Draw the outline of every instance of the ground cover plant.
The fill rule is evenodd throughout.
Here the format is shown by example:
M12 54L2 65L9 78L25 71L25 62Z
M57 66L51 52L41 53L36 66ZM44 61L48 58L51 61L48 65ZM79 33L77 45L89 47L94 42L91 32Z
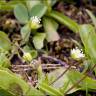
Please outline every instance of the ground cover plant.
M96 96L96 15L95 17L96 1L94 0L77 0L79 1L71 0L1 0L0 3L0 96Z

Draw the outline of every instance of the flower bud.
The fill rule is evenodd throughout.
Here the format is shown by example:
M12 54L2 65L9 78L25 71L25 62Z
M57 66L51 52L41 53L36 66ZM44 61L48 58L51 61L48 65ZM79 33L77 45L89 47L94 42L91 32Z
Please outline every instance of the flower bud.
M32 57L30 53L26 52L25 52L23 56L23 58L25 61L29 61L29 63L32 59Z

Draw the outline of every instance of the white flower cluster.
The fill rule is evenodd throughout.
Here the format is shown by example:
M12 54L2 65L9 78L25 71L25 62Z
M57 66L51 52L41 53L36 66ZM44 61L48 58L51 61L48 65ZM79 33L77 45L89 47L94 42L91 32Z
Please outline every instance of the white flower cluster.
M36 23L39 24L41 20L38 16L32 16L31 19L32 23Z
M81 48L81 51L80 49L76 47L76 48L71 50L71 56L73 59L77 59L84 58L85 57L85 53L84 55Z

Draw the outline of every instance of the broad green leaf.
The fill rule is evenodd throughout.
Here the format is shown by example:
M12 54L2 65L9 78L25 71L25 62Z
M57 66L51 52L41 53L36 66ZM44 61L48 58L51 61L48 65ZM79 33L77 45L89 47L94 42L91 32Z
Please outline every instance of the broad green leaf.
M96 80L91 78L87 76L85 79L80 82L80 83L76 86L81 87L82 90L86 90L86 86L87 88L87 89L91 91L92 90L96 90ZM70 73L69 71L68 76L72 83L75 84L77 81L78 83L78 79L79 81L84 75L81 73L75 70L70 70Z
M44 29L46 33L46 38L48 42L55 41L59 40L60 39L59 35L56 30L57 30L58 25L55 23L55 21L49 18L45 17L44 19L43 17L43 23Z
M84 45L86 53L90 56L91 59L94 63L95 65L96 61L96 37L95 28L91 25L87 24L83 24L85 25L81 25L79 28L79 31L81 39Z
M31 7L32 9L35 5L40 4L40 0L26 0L26 4L29 10L31 10Z
M4 67L8 68L10 66L10 62L8 58L6 57L4 53L0 53L0 67Z
M24 42L28 42L31 30L29 26L30 25L25 25L25 26L21 28L21 35Z
M47 7L43 4L38 4L33 7L32 8L30 12L30 16L33 17L31 16L36 16L40 18L46 13L47 9ZM34 11L34 9L35 9L35 10Z
M86 11L91 18L93 23L96 29L96 19L95 15L93 15L91 11L87 10Z
M41 49L43 46L43 42L46 36L46 34L44 33L37 33L33 38L33 42L36 49Z
M53 96L64 96L61 92L53 87L48 85L49 84L43 83L39 85L40 90L42 90L48 94L48 95Z
M49 84L55 88L61 91L59 92L62 92L64 94L66 90L68 90L72 85L73 87L73 83L71 82L69 76L68 78L69 71L68 71L60 78L55 82L52 84L51 83L54 81L55 79L56 81L56 77L57 78L67 69L63 68L58 68L60 69L57 69L53 71L48 74L48 80ZM70 94L78 90L79 90L81 89L76 87L74 88L69 92L67 93Z
M26 7L22 4L17 4L14 9L14 13L16 18L20 21L19 22L24 24L28 22L29 16L28 15L28 11Z
M73 69L71 69L67 71L64 75L51 85L53 87L59 90L64 94L67 90L73 86L74 86L74 84L78 82L84 75L78 71ZM96 80L91 78L87 76L87 77L76 86L70 91L66 94L68 94L72 93L78 90L86 90L86 88L91 91L92 90L96 90ZM62 74L62 72L65 72L63 71L67 69L64 68L59 68L61 69L58 69L48 74L49 83L53 82L56 78ZM53 80L49 80L52 78L53 78Z
M0 96L17 96L13 94L12 93L8 92L5 90L1 88L0 89Z
M25 96L29 96L33 95L34 96L38 96L38 94L41 96L43 96L43 94L39 91L33 87L29 87L29 85L25 82L19 77L18 77L14 74L5 70L1 70L0 68L0 88L5 90L10 93L16 95L14 96L19 96L24 95Z
M7 51L11 49L11 43L7 35L8 34L3 33L5 32L0 31L0 50Z
M68 28L74 32L78 32L78 24L77 23L66 16L56 11L53 11L49 14L47 15L55 19L62 24L66 25Z
M28 92L27 90L27 94L24 96L45 96L43 93L35 88L31 88Z

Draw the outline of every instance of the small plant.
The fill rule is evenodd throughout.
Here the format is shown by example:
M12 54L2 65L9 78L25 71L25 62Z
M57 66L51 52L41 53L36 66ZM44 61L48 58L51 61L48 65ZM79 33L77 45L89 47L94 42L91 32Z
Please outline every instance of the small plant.
M78 60L79 58L82 58L85 57L85 54L88 54L89 57L92 59L87 59L87 60L92 60L94 63L92 63L92 64L90 63L91 65L93 64L94 65L95 64L95 60L96 60L94 52L95 52L95 49L94 49L95 47L94 46L95 45L95 33L94 33L95 31L94 31L95 30L93 26L88 24L88 25L80 25L73 21L74 21L66 17L66 16L64 16L62 14L58 12L55 12L56 11L50 10L50 11L48 11L48 8L47 8L48 6L43 5L43 7L45 7L42 9L42 12L40 11L41 10L40 8L41 8L40 6L42 5L41 3L38 3L37 5L33 6L32 9L29 8L28 10L27 7L24 5L23 4L18 4L18 5L16 5L16 7L14 8L14 13L19 22L24 25L21 29L22 42L23 42L23 44L26 44L26 46L24 46L23 50L24 50L24 54L23 54L23 57L25 61L30 62L33 59L33 55L31 55L31 53L33 50L30 49L30 47L28 48L28 47L26 47L28 44L30 36L33 36L33 41L32 41L35 47L38 50L38 49L41 49L43 47L43 42L45 38L45 36L48 42L55 41L55 40L59 40L60 37L59 36L56 30L57 30L58 27L58 23L55 20L59 21L61 23L67 26L70 28L70 30L74 31L74 32L79 32L83 43L84 45L85 54L83 54L78 48L76 49L71 50L72 55L72 58L77 59ZM84 75L81 73L75 70L71 70L71 69L67 71L67 73L64 74L64 75L62 75L62 77L60 78L56 82L54 82L54 84L51 84L56 78L58 78L59 75L63 73L61 73L62 71L66 71L66 69L63 68L63 69L55 70L55 71L53 71L53 72L46 75L46 74L43 74L41 66L38 67L38 80L39 81L36 87L38 87L40 91L43 91L40 94L45 94L45 93L49 95L57 95L58 94L58 96L63 96L64 94L69 94L74 92L78 90L86 90L86 87L87 87L88 90L90 90L90 89L96 89L96 85L95 85L96 81L88 77L88 76L86 76L86 79L83 80L83 81L80 82L80 84L78 83L79 78L78 77L82 78ZM40 27L43 27L45 31L45 33L43 32L42 33L37 31L37 29L39 29ZM74 90L71 90L71 91L69 90L71 87L70 86L74 86L74 84L77 82L77 86L76 85ZM33 10L34 7L37 8L39 11L37 11L37 13L34 12L34 10ZM44 22L42 24L40 24L40 20ZM38 4L40 4L39 8L38 8L38 6L37 6ZM94 48L92 49L90 48L90 46L93 46L92 48ZM86 86L86 84L85 83L90 84ZM49 12L48 14L46 13L47 11ZM91 34L89 38L89 33ZM56 38L54 39L53 36ZM24 14L21 14L23 12ZM39 15L39 12L41 12ZM93 88L93 85L94 85L94 88ZM30 12L32 12L31 14ZM30 15L28 15L29 13ZM52 19L53 17L54 19ZM90 33L91 31L92 33ZM91 83L89 81L91 81ZM60 85L60 83L62 84Z
M31 37L33 38L31 39L33 43L35 48L38 50L42 49L44 45L43 43L45 39L49 42L56 41L60 39L60 37L58 33L57 34L58 24L56 21L60 22L60 23L65 25L67 26L75 32L78 32L78 24L66 16L65 16L60 13L53 10L52 9L52 4L53 6L56 1L54 0L55 2L52 1L48 2L48 0L44 1L40 0L41 1L35 1L37 2L32 1L24 2L27 4L21 4L21 3L16 5L14 9L14 14L15 16L22 25L24 25L21 29L21 33L22 41L21 45L24 44L29 45L30 40L28 39ZM40 32L38 29L42 28L41 27L43 28L45 32ZM40 24L40 20L41 22L43 24ZM53 37L54 35L54 39ZM68 23L69 22L71 23Z
M16 7L14 9L14 13L16 17L19 21L21 24L25 24L24 27L21 28L21 34L23 42L24 43L28 42L29 41L29 37L32 32L34 37L33 38L33 42L34 44L36 49L40 49L44 46L42 46L43 44L43 40L44 40L46 35L44 34L46 33L40 33L36 32L38 28L42 27L41 26L40 23L40 19L45 13L47 9L45 5L40 3L41 4L36 5L32 8L31 8L29 11L25 5L21 4L16 5ZM39 45L37 47L36 44L34 42L38 42ZM33 10L36 8L37 12Z
M21 26L20 32L21 40L18 45L17 41L13 44L5 32L0 31L0 96L3 94L3 96L39 96L48 96L65 96L66 94L70 94L78 90L85 90L87 95L86 96L88 95L87 92L88 91L96 90L96 80L88 76L88 75L94 71L96 77L96 67L95 69L96 60L96 19L94 15L88 10L86 10L93 22L93 26L92 24L79 24L69 18L61 13L54 10L52 7L57 1L58 0L23 0L23 3L22 0L16 1L18 0L11 0L8 4L4 1L0 1L0 3L1 8L5 7L10 9L14 11L14 14ZM46 49L41 49L46 47L45 43L44 45L45 38L47 43L57 41L61 38L60 37L57 31L59 24L63 24L64 25L77 34L78 32L80 35L80 37L84 46L81 45L82 49L78 47L79 48L70 49L71 60L72 59L73 59L79 62L80 60L80 68L72 69L75 67L74 66L66 64L66 63L50 56L49 55L50 58L47 57L49 61L53 60L57 63L55 64L51 64L55 68L56 64L59 66L63 64L60 63L63 62L64 63L63 68L59 68L50 72L47 73L43 72L43 67L47 65L47 64L41 64L42 60L38 63L37 61L32 59L37 58L37 53L40 51L46 51ZM26 82L22 80L20 76L17 76L8 69L11 65L10 60L11 55L13 55L15 54L21 57L22 61L24 60L26 64L35 70L36 70L36 79L39 78L36 82L36 86L35 87L31 86L29 86ZM81 72L77 70L81 70L82 66L84 66ZM30 80L30 75L28 78L29 82ZM87 72L90 68L91 71ZM7 7L9 3L10 7ZM7 22L8 25L11 22ZM15 50L17 52L12 52ZM3 4L5 6L1 6ZM49 68L50 64L48 64Z

